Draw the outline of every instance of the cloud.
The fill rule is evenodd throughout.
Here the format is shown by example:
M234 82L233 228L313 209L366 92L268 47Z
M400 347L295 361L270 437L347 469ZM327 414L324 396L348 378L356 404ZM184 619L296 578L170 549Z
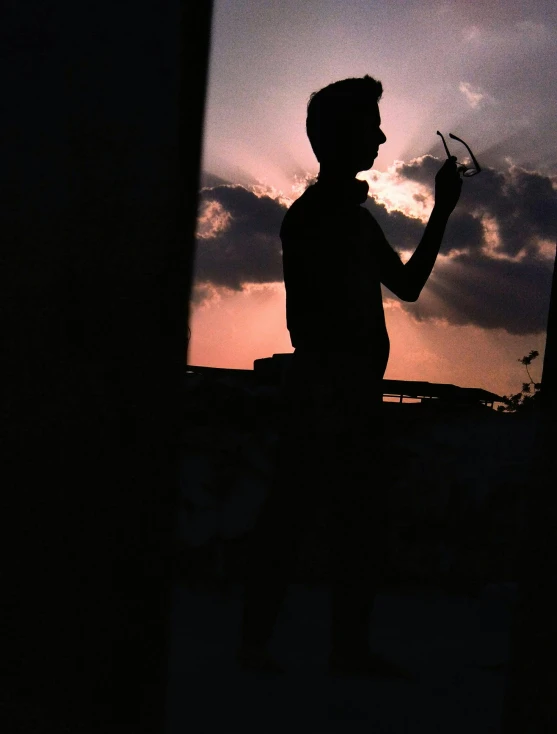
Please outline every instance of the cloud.
M430 279L417 303L401 303L402 308L418 320L442 319L452 324L472 324L489 329L503 329L512 334L538 333L545 330L557 236L557 192L550 177L510 164L504 172L485 167L480 175L464 181L461 198L447 226L441 253ZM270 195L256 188L220 184L202 189L199 215L193 303L199 304L218 295L219 289L245 290L251 283L282 283L282 254L279 229L288 204L276 193ZM422 237L425 225L421 219L384 203L378 190L364 204L379 223L392 246L404 255L413 252ZM428 155L408 162L397 162L385 182L387 200L395 187L419 186L428 202L432 200L434 178L442 161ZM399 300L386 289L387 300Z
M372 197L369 196L364 206L370 211L386 234L389 240L398 251L403 250L414 250L423 233L424 225L420 219L408 216L402 212L396 210L388 211L385 205Z
M393 209L388 210L377 194L375 197L369 197L365 205L379 223L393 247L399 251L414 251L423 234L425 222L404 212ZM451 216L444 241L444 253L480 249L484 244L484 227L480 219L469 212L458 208ZM399 186L404 186L404 180L411 180L424 186L429 186L440 166L440 162L430 156L426 156L409 164L400 163L396 168L396 175L399 180ZM427 199L433 201L432 196Z
M512 10L505 9L505 17L486 19L481 20L478 16L479 5L473 5L473 11L476 18L470 25L465 25L461 33L461 37L465 43L472 45L477 49L482 48L501 53L507 53L511 50L516 50L524 47L527 43L531 53L533 46L540 46L553 40L554 34L554 24L547 16L547 7L543 12L545 23L539 20L527 19L513 22L512 18L516 15Z
M530 171L512 164L505 172L484 167L480 175L464 180L461 196L457 207L449 222L443 251L457 250L474 250L479 247L490 249L493 256L516 258L539 255L541 242L548 241L554 244L557 240L557 191L551 178L534 171ZM435 174L439 169L441 161L427 155L407 163L402 163L396 168L399 178L418 182L432 190ZM483 235L481 240L471 237L472 232L479 233L478 229L469 219L475 219L483 229L490 223L495 223L497 232L495 247ZM457 230L467 229L466 236Z
M473 25L463 29L462 36L465 41L469 43L476 41L481 37L482 33L481 29L477 25Z
M520 335L539 333L546 329L552 274L552 264L546 260L535 259L518 261L491 258L484 253L463 253L453 258L439 258L432 275L417 303L402 303L403 308L419 321L439 319L454 325L473 325L488 329L505 329L509 334Z
M464 96L471 108L477 109L482 101L491 99L491 97L484 92L480 91L479 88L473 88L471 84L466 82L460 82L459 86L459 90Z
M201 190L197 230L197 242L194 268L197 293L203 288L205 294L211 292L207 285L240 291L245 283L264 283L279 282L283 280L281 248L279 233L281 223L287 207L278 199L249 190L239 185L218 185L214 187L206 187Z
M487 168L479 175L464 181L461 198L447 226L442 249L431 278L416 304L403 303L402 307L418 319L444 319L454 324L473 324L486 328L502 328L513 334L537 333L545 329L548 309L557 234L557 192L550 177L512 165L504 172ZM430 187L440 163L430 155L397 166L397 175ZM413 226L406 218L398 222L379 211L377 217L392 245L411 239Z
M225 179L210 172L206 171L201 171L201 186L204 188L211 188L222 185L233 185L233 182Z

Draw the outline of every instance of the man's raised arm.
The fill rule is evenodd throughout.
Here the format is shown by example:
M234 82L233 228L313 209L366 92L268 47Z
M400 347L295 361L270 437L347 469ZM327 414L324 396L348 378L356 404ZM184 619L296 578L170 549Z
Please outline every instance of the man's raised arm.
M404 301L416 301L419 296L431 273L439 251L449 217L456 205L461 194L462 180L457 169L455 156L445 161L435 177L435 203L419 245L407 263L402 264L399 259L397 264L394 258L390 258L382 263L381 282L397 296Z

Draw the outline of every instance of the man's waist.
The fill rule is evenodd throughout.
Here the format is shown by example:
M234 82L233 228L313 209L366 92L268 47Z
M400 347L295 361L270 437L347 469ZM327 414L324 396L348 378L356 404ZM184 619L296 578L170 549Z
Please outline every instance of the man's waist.
M347 353L365 356L378 356L388 354L390 345L387 330L383 325L378 327L359 330L352 329L343 331L342 335L335 331L325 334L317 332L308 335L298 330L290 330L291 341L294 348L306 351L315 351L329 353Z
M331 342L297 339L292 341L293 348L299 353L311 353L327 355L340 355L344 354L356 356L371 356L375 355L380 351L377 347L366 344L344 343L340 344L337 340Z

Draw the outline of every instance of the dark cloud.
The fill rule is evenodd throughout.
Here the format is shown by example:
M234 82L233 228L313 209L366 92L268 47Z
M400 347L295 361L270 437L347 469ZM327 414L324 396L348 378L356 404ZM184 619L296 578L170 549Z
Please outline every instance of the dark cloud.
M461 198L447 229L446 243L451 249L462 250L461 242L466 229L466 237L470 237L466 249L476 248L478 239L471 236L474 232L474 225L465 219L472 217L479 222L483 219L492 221L496 224L500 238L499 254L515 257L523 252L536 253L539 239L555 242L557 238L557 193L549 177L514 166L503 173L489 168L483 169L480 175L464 180ZM436 158L428 155L420 159L402 165L397 169L399 176L419 183L431 188L440 163Z
M444 319L455 325L474 325L489 329L505 329L508 333L520 335L543 332L546 328L552 277L552 263L538 258L529 258L519 261L492 258L480 253L464 253L448 260L438 260L433 273L417 303L403 303L403 308L419 320Z
M448 224L442 249L443 254L455 253L450 260L439 260L419 302L412 304L404 303L403 307L418 319L443 318L455 324L474 324L486 328L502 328L513 334L537 333L545 329L549 303L553 262L540 253L539 241L557 242L557 194L549 177L514 166L503 172L487 168L479 175L464 181L460 202ZM400 166L397 170L400 176L430 187L441 162L430 155ZM485 239L483 223L495 230L499 240L496 248ZM396 247L396 234L393 229L393 243ZM386 222L384 227L386 234L390 223Z
M402 303L403 308L419 320L442 318L454 324L472 324L489 329L502 328L513 334L537 333L545 330L549 301L553 260L540 250L540 241L557 242L557 195L549 177L517 167L502 172L487 168L479 175L465 181L460 201L448 224L441 252L451 258L440 258L418 303ZM200 223L205 213L211 213L213 223L220 220L221 227L211 231L211 222L206 222L205 236L197 238L195 302L210 297L213 287L225 287L240 291L245 283L264 283L281 282L283 278L279 229L287 207L270 196L261 196L241 186L220 184L215 178L216 186L201 191ZM392 246L398 250L413 251L422 237L425 226L420 220L396 211L388 212L385 206L372 197L364 204L377 220ZM431 155L398 167L399 176L431 187L441 162ZM484 223L499 235L498 247L485 234ZM396 298L385 290L386 298Z
M398 174L402 177L416 182L431 188L436 174L440 167L441 161L433 156L429 155L425 155L408 163L401 164L397 169Z
M372 214L379 224L389 241L396 250L414 250L423 233L424 225L419 219L406 216L402 212L394 211L389 213L384 205L380 203L374 198L369 197L364 205Z
M394 210L389 213L383 204L379 203L376 199L369 197L364 205L373 215L379 223L391 245L397 250L414 250L422 237L425 227L421 220L407 216L401 212ZM480 220L469 213L458 208L453 214L448 224L444 241L443 252L447 254L452 251L475 250L480 248L484 244L483 233L483 228Z
M266 283L283 281L281 244L279 236L280 226L287 208L276 200L266 195L259 196L240 185L219 185L212 188L201 189L198 232L203 229L202 223L212 203L218 205L213 218L225 217L222 229L216 231L214 236L197 237L195 263L195 280L199 283L209 282L214 285L240 291L244 283Z
M211 188L224 185L233 185L232 181L227 180L215 174L205 171L201 171L200 180L201 178L201 188Z

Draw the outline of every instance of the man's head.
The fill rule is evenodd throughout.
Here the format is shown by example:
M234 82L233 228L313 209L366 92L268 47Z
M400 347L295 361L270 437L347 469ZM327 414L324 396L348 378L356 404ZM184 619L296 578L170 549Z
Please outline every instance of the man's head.
M383 91L381 82L365 74L362 78L349 78L335 82L311 94L307 109L306 130L313 150L320 164L342 165L351 168L356 172L370 169L376 157L380 145L387 140L380 128L381 123L378 104Z

